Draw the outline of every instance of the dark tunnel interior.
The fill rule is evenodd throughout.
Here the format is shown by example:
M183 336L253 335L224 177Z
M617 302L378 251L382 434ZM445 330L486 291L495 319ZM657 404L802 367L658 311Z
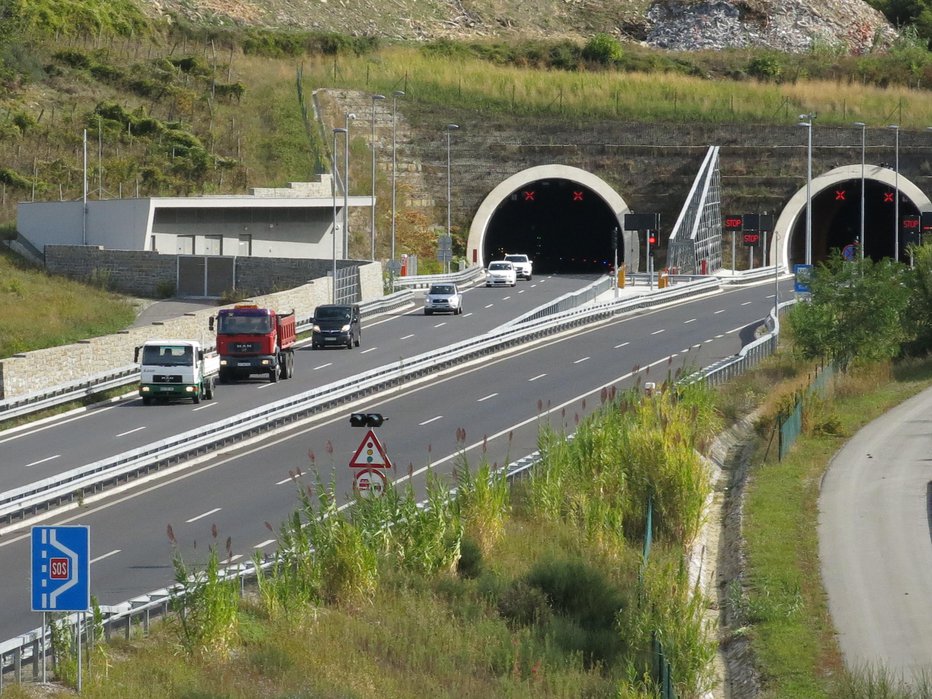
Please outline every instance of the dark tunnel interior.
M485 263L502 257L507 253L527 253L534 261L534 271L538 273L608 273L613 266L612 231L619 223L610 206L594 191L576 182L563 179L546 179L532 182L511 193L499 206L490 219L485 235L482 253ZM619 265L622 261L622 251L619 245Z
M828 257L834 249L840 252L849 244L858 245L861 231L861 179L853 179L837 183L812 196L812 261L817 262ZM864 193L864 256L874 260L894 257L896 234L895 224L896 210L896 189L879 181L866 179ZM790 264L805 263L806 229L806 216L804 208L797 219L791 237ZM901 221L906 217L920 215L917 206L899 190L899 216ZM899 242L900 260L907 259L905 237L901 230Z

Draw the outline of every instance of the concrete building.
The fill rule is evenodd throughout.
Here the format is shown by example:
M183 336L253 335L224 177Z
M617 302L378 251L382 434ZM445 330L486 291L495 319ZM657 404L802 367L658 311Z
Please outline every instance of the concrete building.
M335 193L331 174L323 174L317 182L290 183L288 188L253 188L249 195L222 195L191 197L156 197L98 200L60 202L22 202L17 207L17 228L20 235L41 253L49 245L89 245L109 250L148 251L162 254L285 258L296 259L331 259L335 255L337 259L345 259L343 224L344 197L338 188ZM369 196L349 196L348 209L373 206L374 198Z

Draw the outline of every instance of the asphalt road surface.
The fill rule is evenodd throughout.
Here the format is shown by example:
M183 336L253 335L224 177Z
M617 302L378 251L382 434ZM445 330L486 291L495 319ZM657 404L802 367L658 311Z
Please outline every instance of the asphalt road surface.
M920 671L932 672L932 388L907 401L863 428L834 457L822 484L819 505L819 542L822 573L832 616L845 662L849 669L884 667L910 683Z

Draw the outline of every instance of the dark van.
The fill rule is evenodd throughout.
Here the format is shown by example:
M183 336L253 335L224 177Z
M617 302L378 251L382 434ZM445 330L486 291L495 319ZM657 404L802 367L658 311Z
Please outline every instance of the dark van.
M349 349L360 346L361 336L360 310L358 305L350 304L324 304L316 307L312 320L312 349L330 346L345 347Z

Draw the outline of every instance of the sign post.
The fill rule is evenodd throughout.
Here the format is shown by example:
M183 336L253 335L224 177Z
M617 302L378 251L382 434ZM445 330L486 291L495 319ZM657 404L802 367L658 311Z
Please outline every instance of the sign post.
M385 472L393 467L384 448L373 431L369 429L349 462L349 468L358 469L354 476L354 488L357 494L366 497L380 497L384 492L387 480Z
M43 611L43 682L45 678L45 612L79 612L77 640L77 690L81 692L82 678L81 641L80 635L83 616L90 608L89 577L89 528L85 526L36 526L31 529L31 569L32 611Z

